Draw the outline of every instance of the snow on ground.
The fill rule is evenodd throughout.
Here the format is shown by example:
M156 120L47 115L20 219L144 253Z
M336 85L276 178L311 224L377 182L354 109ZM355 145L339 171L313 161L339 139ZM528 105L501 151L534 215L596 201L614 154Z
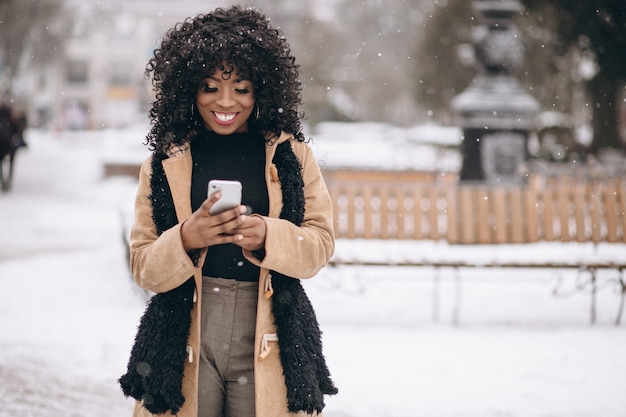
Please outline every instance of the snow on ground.
M327 267L318 277L304 283L320 317L328 363L341 394L327 399L326 417L626 417L626 365L624 325L613 326L619 302L615 272L607 271L599 277L596 326L589 326L591 299L586 277L569 270L506 270L490 269L434 270L427 267ZM144 302L128 275L126 255L122 241L124 216L132 207L136 181L130 178L102 179L102 162L115 157L116 149L123 148L130 159L143 158L145 151L139 145L145 132L135 130L59 135L43 132L29 132L30 148L18 154L14 191L0 197L0 416L49 417L65 416L114 417L130 415L133 402L124 399L115 380L123 373ZM401 242L339 242L337 253L376 257L383 253L412 252ZM519 248L509 247L508 257L516 258ZM439 245L439 256L445 256L448 249ZM329 145L327 155L335 153Z
M460 145L461 133L458 128L442 127L428 124L407 128L401 128L381 123L347 123L327 122L318 124L312 134L306 134L306 138L312 138L312 145L321 166L346 167L355 167L377 169L383 168L401 170L408 169L415 170L458 171L461 161L458 152L451 148Z

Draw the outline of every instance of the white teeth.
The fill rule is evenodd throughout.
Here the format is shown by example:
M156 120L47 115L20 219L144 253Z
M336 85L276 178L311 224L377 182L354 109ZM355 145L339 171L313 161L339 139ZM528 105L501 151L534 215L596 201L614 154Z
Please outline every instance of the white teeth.
M227 122L231 121L235 118L236 114L237 113L219 113L215 112L216 117L222 122Z

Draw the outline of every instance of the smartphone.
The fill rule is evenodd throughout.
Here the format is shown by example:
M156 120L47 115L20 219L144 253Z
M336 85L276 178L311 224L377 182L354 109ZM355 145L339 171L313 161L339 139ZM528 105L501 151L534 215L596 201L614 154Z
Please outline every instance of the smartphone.
M223 196L213 205L209 211L211 215L217 214L229 209L235 208L241 204L242 186L239 181L225 180L209 180L207 195L209 197L217 191L219 190Z

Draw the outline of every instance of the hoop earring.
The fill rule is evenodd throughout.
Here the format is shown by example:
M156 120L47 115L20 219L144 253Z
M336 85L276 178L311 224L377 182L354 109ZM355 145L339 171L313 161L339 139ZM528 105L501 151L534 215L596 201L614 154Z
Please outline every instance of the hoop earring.
M255 106L254 117L253 121L258 121L260 117L260 110L259 106L255 103Z
M195 125L197 127L201 126L201 123L197 115L196 114L196 106L194 101L192 101L191 104L190 108L191 114L191 120L194 126Z

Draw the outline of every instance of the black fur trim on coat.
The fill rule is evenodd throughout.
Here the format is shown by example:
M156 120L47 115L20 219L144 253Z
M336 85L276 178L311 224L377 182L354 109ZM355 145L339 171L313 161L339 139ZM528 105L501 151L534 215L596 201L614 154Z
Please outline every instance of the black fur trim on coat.
M333 395L338 392L331 379L322 351L321 334L314 310L299 280L272 271L272 282L274 290L272 309L276 324L281 363L283 368L287 390L289 412L304 411L309 414L320 413L325 406L323 394ZM283 205L280 218L288 220L299 226L304 218L305 207L304 184L301 173L302 167L292 150L289 142L284 142L277 147L274 159L282 189Z
M184 370L184 363L187 357L186 349L191 321L191 311L193 303L194 280L190 279L180 286L168 292L153 296L141 320L128 364L127 373L120 378L119 382L126 397L130 396L141 401L144 407L153 414L171 413L176 414L182 406L185 400L182 394L182 378Z
M119 380L125 395L143 401L144 407L154 415L170 411L175 414L185 402L181 392L186 348L189 333L194 285L191 279L180 287L153 297L141 321L128 365L127 373ZM276 323L281 364L284 372L287 391L288 410L295 413L302 411L310 414L321 412L324 407L323 394L333 395L338 392L332 381L322 352L321 333L313 308L299 280L271 271L274 291L272 310ZM278 145L274 159L282 189L283 207L280 217L300 226L304 218L305 208L304 185L301 172L302 168L289 142ZM177 221L172 198L162 166L163 155L155 155L152 165L151 190L150 198L153 208L153 219L159 234L175 225ZM190 255L196 264L199 251ZM167 361L159 360L168 357Z
M193 295L195 288L193 276L182 285L170 291L153 295L141 319L127 368L127 373L118 380L124 394L142 402L143 406L153 414L163 414L170 410L173 415L177 413L185 401L182 391L184 365L187 355L186 349L191 325L191 311L193 307ZM158 234L161 234L178 223L173 204L173 200L162 165L162 160L167 157L164 153L154 155L151 165L152 175L150 179L151 193L148 197L153 208L152 216ZM189 252L196 265L200 251L196 250Z

